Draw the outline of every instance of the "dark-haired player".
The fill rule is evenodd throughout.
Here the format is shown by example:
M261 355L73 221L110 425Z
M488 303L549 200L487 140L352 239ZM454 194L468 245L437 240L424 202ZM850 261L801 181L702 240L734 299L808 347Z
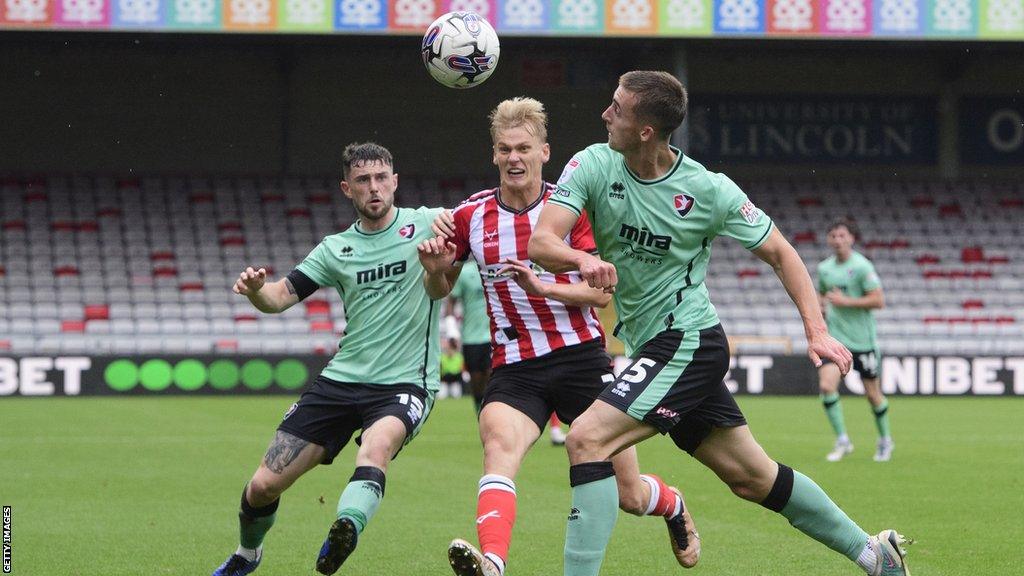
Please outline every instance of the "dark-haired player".
M306 472L320 464L330 464L356 431L360 431L354 471L338 502L337 516L319 553L315 568L323 574L333 574L355 548L359 536L378 508L385 493L385 470L401 448L415 437L430 412L438 386L438 303L429 299L422 285L422 269L417 256L417 242L431 236L431 224L438 210L397 208L393 204L398 181L390 151L374 143L352 144L343 151L341 191L352 200L359 219L345 231L325 238L285 279L267 283L265 269L249 267L241 273L233 288L262 312L279 314L322 287L335 287L346 307L347 327L338 352L285 415L259 467L243 491L239 513L240 545L213 576L239 576L251 573L261 563L264 537L273 524L281 494Z

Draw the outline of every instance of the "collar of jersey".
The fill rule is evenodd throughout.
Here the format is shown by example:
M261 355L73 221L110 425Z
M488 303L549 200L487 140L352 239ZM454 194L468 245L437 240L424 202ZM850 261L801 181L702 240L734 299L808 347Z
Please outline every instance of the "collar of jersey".
M677 155L676 161L670 170L663 176L654 180L645 180L638 177L628 166L625 161L623 156L623 165L626 171L631 177L633 180L642 185L654 185L666 180L672 176L681 164L684 156L682 152L677 148L670 145L670 149Z
M508 212L519 215L527 213L543 201L546 188L546 184L542 179L540 193L536 200L521 210L513 209L502 202L500 192L500 187L495 190L495 200L499 207Z
M361 221L357 221L353 227L355 231L363 235L370 236L378 235L388 231L398 222L401 210L401 208L396 207L396 211L395 216L392 222L387 227L383 229L378 231L368 232L361 230L360 225L359 225Z

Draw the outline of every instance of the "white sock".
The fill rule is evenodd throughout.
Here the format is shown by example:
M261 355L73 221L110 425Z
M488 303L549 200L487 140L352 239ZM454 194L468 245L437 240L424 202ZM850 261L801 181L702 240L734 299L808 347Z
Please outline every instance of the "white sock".
M872 574L875 568L877 561L877 557L873 547L870 544L870 540L864 547L856 561L857 565L864 569L867 574Z
M845 434L838 436L837 441L843 443L850 443L850 440L847 434L843 433Z
M259 559L262 553L262 545L255 549L250 549L239 545L238 549L236 550L235 554L241 556L249 561L255 561Z
M505 570L505 563L500 557L495 554L491 553L487 553L483 556L490 560L496 567L501 575L503 575Z

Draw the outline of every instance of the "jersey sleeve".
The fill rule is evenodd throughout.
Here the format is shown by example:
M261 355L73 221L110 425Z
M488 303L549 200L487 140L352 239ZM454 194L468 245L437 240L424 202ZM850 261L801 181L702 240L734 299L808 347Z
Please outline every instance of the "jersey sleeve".
M467 260L470 254L469 231L473 210L471 206L467 206L464 208L455 210L453 216L455 227L454 237L448 238L456 247L456 262L463 262Z
M325 239L312 250L303 261L296 266L296 270L300 271L321 287L332 285L330 270L330 261L331 257L330 250Z
M825 281L824 277L821 271L821 264L819 264L818 269L816 273L817 283L817 289L820 294L826 294L828 291Z
M579 215L586 211L590 198L590 193L597 181L597 159L587 150L583 150L575 155L567 164L557 182L556 188L550 197L549 202L567 208Z
M593 253L597 251L596 243L594 239L593 232L587 213L583 212L571 230L569 238L569 245L574 249L590 253Z
M865 259L860 280L863 293L867 293L881 287L880 279L872 263Z
M719 180L716 197L719 209L717 213L721 215L719 234L731 237L739 241L749 250L754 250L760 247L767 240L774 225L771 218L753 204L742 190L729 178L720 174L716 174Z

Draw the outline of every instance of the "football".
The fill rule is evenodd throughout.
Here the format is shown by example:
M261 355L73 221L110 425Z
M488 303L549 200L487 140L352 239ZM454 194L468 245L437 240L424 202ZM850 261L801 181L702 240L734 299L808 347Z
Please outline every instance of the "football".
M494 71L498 62L500 49L498 36L492 26L485 19L475 12L460 11L444 14L431 24L424 35L422 45L422 56L423 62L432 77L445 86L458 89L474 87L484 82Z

